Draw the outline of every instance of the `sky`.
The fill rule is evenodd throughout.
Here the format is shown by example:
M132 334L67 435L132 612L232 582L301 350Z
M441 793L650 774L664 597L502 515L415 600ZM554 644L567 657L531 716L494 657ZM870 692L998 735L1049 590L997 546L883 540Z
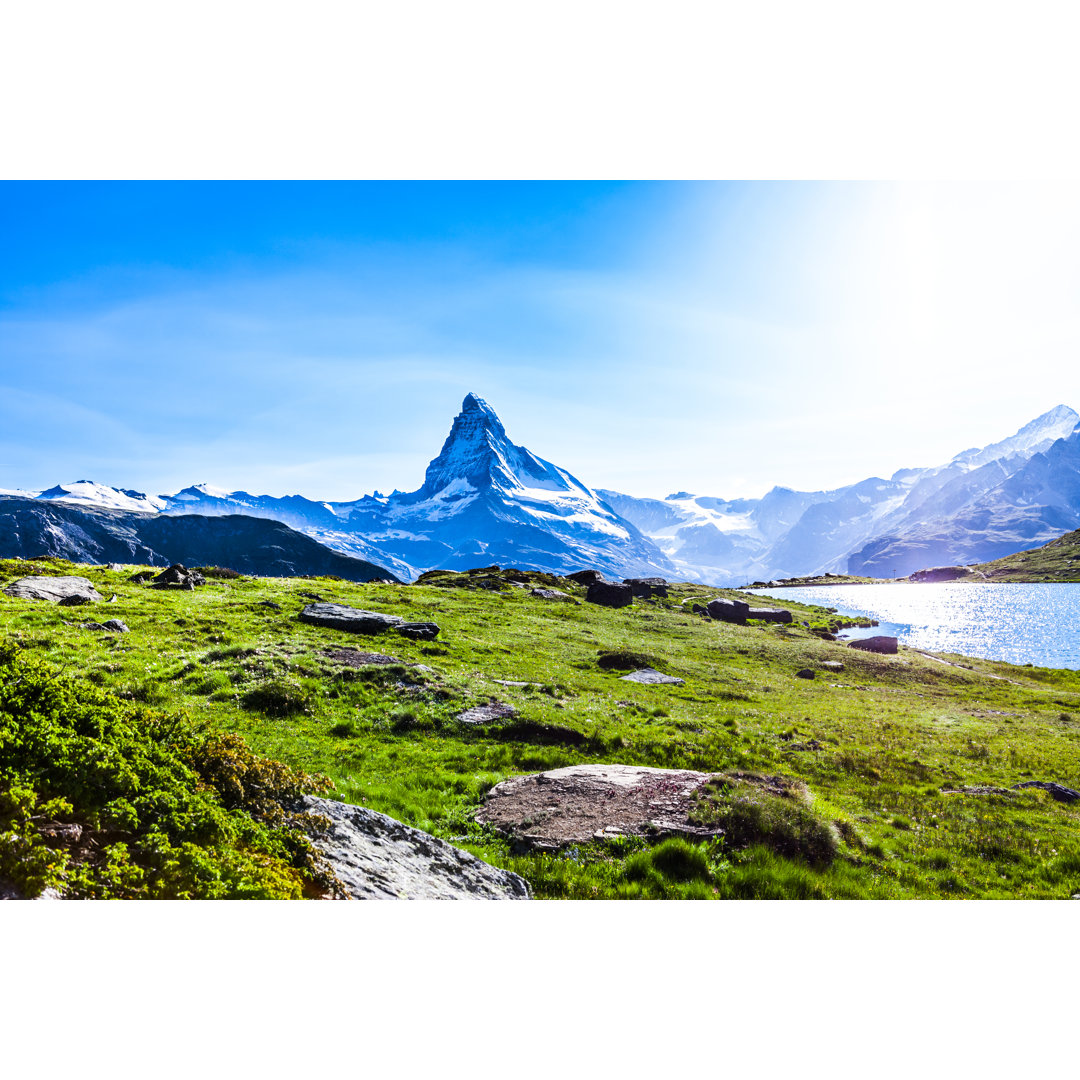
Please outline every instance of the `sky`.
M1058 403L1080 409L1080 186L1068 183L764 182L65 182L5 181L0 190L0 488L38 489L83 478L161 495L196 482L266 494L341 500L419 486L467 392L477 392L497 410L511 438L592 486L656 498L679 490L724 497L759 496L775 485L814 490L946 461L960 450L997 441Z

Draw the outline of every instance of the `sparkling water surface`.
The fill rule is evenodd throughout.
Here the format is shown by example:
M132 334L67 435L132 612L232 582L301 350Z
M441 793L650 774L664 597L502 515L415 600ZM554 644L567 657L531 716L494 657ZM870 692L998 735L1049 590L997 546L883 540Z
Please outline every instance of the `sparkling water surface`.
M748 591L780 601L788 600L836 608L841 615L876 618L881 625L872 629L853 629L844 631L851 639L876 634L894 634L902 644L937 652L951 652L977 657L1045 667L1080 669L1080 584L1042 583L973 584L972 583L813 586Z

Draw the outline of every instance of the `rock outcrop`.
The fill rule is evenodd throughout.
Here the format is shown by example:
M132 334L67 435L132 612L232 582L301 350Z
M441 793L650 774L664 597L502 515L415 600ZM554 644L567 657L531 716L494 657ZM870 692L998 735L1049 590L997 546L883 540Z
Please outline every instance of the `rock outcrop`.
M34 576L17 580L3 590L5 595L14 598L41 600L57 603L72 603L77 604L102 601L103 597L97 591L88 579L80 576L60 576L54 577Z
M529 885L519 875L492 866L472 854L381 813L352 805L309 796L303 799L303 810L329 818L330 828L312 842L326 858L347 892L346 899L530 899Z

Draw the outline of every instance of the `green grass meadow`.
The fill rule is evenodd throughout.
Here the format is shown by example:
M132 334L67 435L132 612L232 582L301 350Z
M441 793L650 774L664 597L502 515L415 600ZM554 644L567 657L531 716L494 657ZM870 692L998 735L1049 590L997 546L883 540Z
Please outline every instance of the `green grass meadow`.
M1066 898L1080 891L1080 803L1056 802L1046 790L947 794L964 786L1003 789L1032 778L1080 788L1080 673L901 650L897 657L868 654L814 634L839 622L827 609L792 605L794 624L728 625L691 613L691 605L734 592L689 585L672 586L669 597L616 609L538 599L519 587L480 588L466 575L434 575L419 585L356 584L327 578L277 579L212 576L196 591L158 590L128 581L135 568L114 571L47 560L0 561L0 586L32 573L85 575L111 603L70 607L0 596L0 642L58 674L67 686L97 694L143 724L181 723L204 739L238 733L253 753L281 762L296 774L327 776L337 797L382 811L523 875L539 898ZM780 825L745 827L708 841L623 839L579 845L554 854L513 854L507 841L473 819L488 789L506 777L585 762L610 762L720 772L739 770L787 777L809 788L814 818L831 829L837 846L824 861L778 841ZM304 595L440 625L435 642L347 634L298 622ZM648 686L621 681L625 668L600 666L602 655L632 652L685 684ZM471 729L454 719L463 709L493 700L518 709L514 719ZM354 666L330 655L343 648L390 654L396 664ZM80 629L79 623L113 618L128 624L127 635ZM583 602L584 590L565 580L536 575L553 583ZM290 859L263 839L266 858ZM34 785L8 768L0 779ZM843 671L824 671L821 662L840 660ZM795 677L805 667L817 672L814 680ZM294 856L292 877L305 871Z

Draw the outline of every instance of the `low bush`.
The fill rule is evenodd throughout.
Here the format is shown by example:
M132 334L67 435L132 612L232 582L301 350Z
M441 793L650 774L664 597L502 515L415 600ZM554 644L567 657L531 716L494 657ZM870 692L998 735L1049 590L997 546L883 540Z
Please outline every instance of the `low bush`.
M331 887L334 880L307 838L320 822L291 808L303 793L328 790L330 782L255 755L237 735L205 735L181 714L170 717L124 701L81 680L57 674L38 659L7 646L0 647L0 877L31 897L52 886L71 898L290 898Z

